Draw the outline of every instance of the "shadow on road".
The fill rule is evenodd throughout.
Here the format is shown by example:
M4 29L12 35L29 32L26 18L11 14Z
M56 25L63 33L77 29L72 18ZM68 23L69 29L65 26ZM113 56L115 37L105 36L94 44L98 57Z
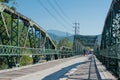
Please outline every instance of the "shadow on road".
M71 65L67 67L63 68L60 70L50 75L49 75L42 79L43 80L60 80L58 79L62 77L66 77L68 76L64 76L64 74L71 70L73 68L77 67L78 65L85 64L91 61L84 61L86 62L82 62Z

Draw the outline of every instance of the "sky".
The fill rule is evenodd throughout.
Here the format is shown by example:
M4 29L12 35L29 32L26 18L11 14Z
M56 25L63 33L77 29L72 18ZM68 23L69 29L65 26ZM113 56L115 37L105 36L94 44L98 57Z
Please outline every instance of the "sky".
M75 22L80 23L79 28L79 34L84 35L94 35L101 34L103 29L104 23L106 17L111 4L112 0L16 0L16 4L14 5L16 8L17 12L19 12L24 15L31 19L41 26L43 29L48 30L56 30L63 31L65 32L74 34L74 24ZM10 5L12 4L11 2Z

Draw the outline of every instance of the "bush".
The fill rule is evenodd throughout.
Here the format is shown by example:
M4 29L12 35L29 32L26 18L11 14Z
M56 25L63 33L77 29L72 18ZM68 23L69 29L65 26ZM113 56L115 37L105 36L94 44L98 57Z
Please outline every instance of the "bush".
M0 70L5 69L9 68L8 67L8 65L2 62L1 64L0 62Z
M20 65L23 66L27 65L32 64L33 60L30 56L22 56L20 61Z

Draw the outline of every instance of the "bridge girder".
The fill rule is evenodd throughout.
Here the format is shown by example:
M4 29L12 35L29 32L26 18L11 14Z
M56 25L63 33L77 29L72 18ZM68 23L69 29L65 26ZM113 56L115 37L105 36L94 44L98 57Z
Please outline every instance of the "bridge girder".
M108 69L120 79L120 0L113 0L108 12L107 16L105 20L104 26L102 34L102 39L100 49L101 49L99 54L98 57Z
M94 48L95 42L97 38L97 36L93 36L81 35L75 35L74 38L73 46L73 50L77 53L83 53L83 51L85 48L86 47Z
M47 33L46 31L33 21L25 16L17 12L2 4L0 4L0 46L4 45L5 46L12 46L12 47L14 46L20 48L32 48L47 49L56 49L56 47L54 43Z
M103 30L102 35L101 49L105 49L116 44L120 42L120 8L119 4L120 6L120 1L118 0L113 0L113 1L110 8L106 18L105 21Z
M33 62L34 63L38 62L41 55L42 55L46 56L47 54L51 55L55 54L58 55L58 52L54 50L56 50L56 46L45 30L40 26L30 19L23 15L19 13L7 6L2 4L0 4L0 58L2 57L6 57L9 68L10 68L18 64L20 61L21 56L26 56L24 55L31 56L32 54Z

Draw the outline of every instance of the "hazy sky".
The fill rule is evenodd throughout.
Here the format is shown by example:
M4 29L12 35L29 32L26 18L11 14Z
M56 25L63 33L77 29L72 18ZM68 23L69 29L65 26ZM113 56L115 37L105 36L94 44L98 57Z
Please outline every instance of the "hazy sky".
M74 33L73 23L75 22L79 22L80 24L79 34L86 35L92 35L101 34L103 27L105 19L106 16L109 9L110 5L112 1L113 0L16 0L17 2L17 4L15 6L17 7L17 11L28 17L34 21L46 30L58 30L67 32L72 33Z

